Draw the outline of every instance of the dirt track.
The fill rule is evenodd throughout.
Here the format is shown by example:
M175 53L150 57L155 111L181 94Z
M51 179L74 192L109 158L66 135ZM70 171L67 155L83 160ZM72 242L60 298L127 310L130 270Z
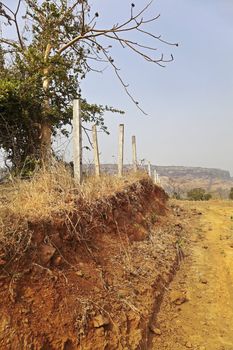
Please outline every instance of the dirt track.
M180 350L189 348L203 350L233 350L233 203L218 201L212 202L184 204L190 206L191 210L197 209L197 214L193 220L190 227L190 232L192 236L191 244L189 252L185 251L188 256L170 286L161 306L160 312L155 322L158 334L154 335L148 348L155 350Z

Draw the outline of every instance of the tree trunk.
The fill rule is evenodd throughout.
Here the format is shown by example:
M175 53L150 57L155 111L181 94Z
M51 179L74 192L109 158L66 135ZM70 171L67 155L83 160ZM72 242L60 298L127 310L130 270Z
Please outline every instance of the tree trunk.
M49 76L49 68L44 68L43 88L45 95L45 97L43 107L43 118L41 122L40 148L40 156L42 165L45 166L49 164L51 160L52 150L51 148L52 144L52 127L49 116L50 114L50 103L48 95L49 86L50 82ZM45 60L45 62L49 54L50 46L48 46L46 51Z
M52 135L51 125L50 123L46 118L41 124L41 128L40 147L40 156L42 164L43 165L47 165L50 163L51 159L52 152L51 147L52 139L51 141Z

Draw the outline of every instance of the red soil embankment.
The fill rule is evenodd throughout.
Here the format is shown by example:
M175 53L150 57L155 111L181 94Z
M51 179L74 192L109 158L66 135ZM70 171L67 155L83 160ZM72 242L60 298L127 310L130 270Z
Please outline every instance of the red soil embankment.
M23 255L18 254L15 258L1 266L0 283L0 349L27 349L40 350L75 349L79 350L126 349L134 350L145 347L150 319L160 300L165 287L169 282L177 266L177 243L180 239L183 229L173 211L166 209L167 196L161 188L154 186L150 180L145 179L128 187L125 191L117 193L112 197L97 201L89 206L78 202L79 209L75 215L56 218L52 221L30 223L31 241Z

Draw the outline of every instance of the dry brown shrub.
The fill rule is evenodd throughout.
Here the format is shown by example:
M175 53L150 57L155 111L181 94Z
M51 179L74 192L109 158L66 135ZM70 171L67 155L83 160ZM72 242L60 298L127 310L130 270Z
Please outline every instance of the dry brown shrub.
M66 218L66 216L74 211L78 211L77 203L83 202L88 203L92 203L97 200L111 196L115 193L123 190L132 184L145 177L145 173L141 172L130 172L121 178L117 176L102 175L98 177L93 176L85 178L82 186L75 184L71 170L61 163L56 163L48 170L41 170L34 175L30 180L24 180L16 178L12 179L11 183L0 185L0 252L5 250L4 247L10 247L20 249L21 245L26 248L30 241L30 233L28 230L28 222L48 220L57 216Z

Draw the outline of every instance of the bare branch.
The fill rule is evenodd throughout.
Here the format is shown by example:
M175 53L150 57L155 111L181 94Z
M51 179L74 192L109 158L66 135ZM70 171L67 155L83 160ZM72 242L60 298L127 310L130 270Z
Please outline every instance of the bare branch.
M171 46L178 46L178 43L171 43L161 38L161 35L159 36L154 35L151 33L141 29L142 28L137 28L138 31L147 35L155 39L160 41L161 42Z
M81 32L82 34L85 33L85 12L84 3L83 1L81 6L82 6L81 14L82 16L82 31Z
M9 11L14 17L14 12L6 5L4 3L0 2L0 4L3 8L4 6L7 11ZM5 17L6 12L4 15ZM4 12L5 12L5 11L4 10Z
M11 24L11 22L13 22L15 26L18 39L19 43L19 44L22 50L24 48L24 44L22 38L20 34L19 26L17 20L17 14L18 14L21 3L21 0L18 0L18 2L17 7L15 12L12 10L6 5L1 2L0 3L0 10L3 6L11 15L11 16L4 11L4 10L0 12L0 16L1 15L7 19L9 24Z
M99 47L109 63L110 63L117 77L124 89L126 93L130 98L132 101L137 107L144 115L148 115L147 114L139 105L138 100L137 102L129 91L128 89L129 85L125 83L119 72L120 70L115 64L113 60L108 54L104 48L103 46L98 43L98 47ZM95 41L90 39L90 41L91 41L96 44L96 42Z
M128 20L124 22L120 25L117 25L111 29L119 30L124 27L125 27L132 22L142 15L142 14L146 12L149 7L150 7L153 2L153 0L151 0L138 14L134 15L133 16L132 5L131 6L131 16Z
M16 12L14 14L14 21L15 25L18 38L21 48L22 49L24 49L24 45L20 32L18 23L17 19L17 15L21 4L21 0L18 0L18 4L16 10Z
M84 16L85 10L82 4L82 33L65 44L58 50L59 55L69 47L82 40L88 39L95 39L96 37L103 36L113 39L118 40L122 47L127 46L140 55L144 57L144 59L157 64L161 63L163 61L160 59L153 59L147 55L136 49L136 46L140 48L151 50L157 50L157 48L146 46L139 43L133 42L125 38L119 38L118 33L122 34L136 30L159 41L169 45L178 45L176 44L167 42L160 37L162 36L157 36L141 28L145 24L150 23L158 19L161 15L158 15L147 20L140 18L148 9L151 5L153 1L152 0L140 11L134 15L133 12L133 4L131 7L131 15L129 19L124 22L120 24L115 25L108 29L95 29L95 25L90 29L89 25L84 33ZM163 62L169 62L172 60L167 60ZM92 19L90 23L94 20ZM163 66L162 64L159 65Z
M113 37L109 34L105 36L108 37L112 39L118 40L120 42L127 42L131 44L139 47L145 49L153 51L157 51L159 49L152 47L148 46L135 42L132 41L132 40L120 38L116 33L113 33L115 37Z
M106 67L101 70L96 69L92 67L86 62L85 63L85 64L88 70L91 71L98 73L102 73L101 74L108 68ZM86 57L90 59L92 58Z
M13 47L18 50L19 48L18 43L12 40L4 38L0 38L0 43L2 43Z
M21 3L21 0L18 0L18 3L15 14L13 15L17 16Z
M92 148L93 148L93 144L92 143L89 135L87 131L91 131L82 125L82 129L83 129L85 133L89 143L91 147Z
M165 63L173 61L173 56L172 58L168 60L164 60L163 55L158 59L154 59L146 54L137 49L136 46L139 44L135 43L132 43L128 40L121 39L117 37L116 39L121 42L126 43L124 44L128 47L133 51L145 59L146 61L157 64L162 67L164 67L164 65L160 63ZM105 36L113 39L113 37L107 35ZM153 48L149 48L147 49L153 50Z

